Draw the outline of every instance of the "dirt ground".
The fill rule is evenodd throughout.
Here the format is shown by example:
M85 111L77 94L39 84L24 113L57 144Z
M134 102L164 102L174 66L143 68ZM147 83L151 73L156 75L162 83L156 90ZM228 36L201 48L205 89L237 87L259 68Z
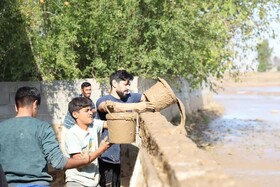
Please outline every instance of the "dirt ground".
M236 119L229 121L219 119L219 117L223 116L224 110L223 106L220 105L214 102L214 103L197 112L197 113L188 118L187 126L187 130L191 139L196 142L199 147L207 151L217 163L217 164L223 168L225 173L232 177L236 181L237 185L246 187L249 186L258 187L277 186L280 182L280 122L275 126L263 125L263 120L253 119L245 120ZM280 92L274 92L268 91L267 87L280 87L280 72L270 72L268 73L248 73L241 76L237 82L234 80L227 77L221 82L217 82L221 88L218 93L234 95L240 93L237 88L262 87L261 91L257 92L253 90L249 90L241 94L245 94L249 96L254 96L258 94L265 96L280 96ZM219 133L216 132L210 129L208 125L212 121L218 119L216 123ZM234 126L237 130L233 131L230 126ZM275 115L280 115L280 111L276 111ZM246 128L242 125L246 123Z
M222 81L215 81L217 84L225 89L224 91L226 91L227 88L242 87L258 87L265 86L263 87L270 86L280 86L280 72L247 72L249 73L244 73L242 74L236 78L234 78L228 75L225 75ZM218 92L222 92L221 90Z

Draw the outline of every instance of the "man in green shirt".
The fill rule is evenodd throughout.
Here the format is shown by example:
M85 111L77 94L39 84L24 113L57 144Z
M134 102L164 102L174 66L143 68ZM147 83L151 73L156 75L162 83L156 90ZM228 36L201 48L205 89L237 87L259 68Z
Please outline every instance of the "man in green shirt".
M48 123L35 118L38 112L41 100L40 92L35 87L22 87L17 90L15 97L15 102L16 116L0 123L0 161L6 176L9 187L30 186L50 186L50 182L52 181L52 177L47 173L47 163L51 164L54 169L67 169L79 167L87 165L92 162L90 155L86 155L81 159L68 158L63 155L58 143L52 126Z

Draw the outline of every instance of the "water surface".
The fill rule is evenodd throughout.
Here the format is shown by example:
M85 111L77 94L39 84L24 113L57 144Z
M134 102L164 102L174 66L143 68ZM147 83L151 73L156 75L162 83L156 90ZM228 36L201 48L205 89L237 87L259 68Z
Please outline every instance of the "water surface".
M225 111L224 115L209 124L209 129L204 133L211 138L208 139L211 141L215 140L214 145L210 151L219 165L221 165L226 173L231 176L238 182L238 186L277 186L280 182L280 96L280 87L249 87L245 88L241 88L234 88L234 93L233 91L222 94L219 94L214 97L215 101L222 105L224 107Z

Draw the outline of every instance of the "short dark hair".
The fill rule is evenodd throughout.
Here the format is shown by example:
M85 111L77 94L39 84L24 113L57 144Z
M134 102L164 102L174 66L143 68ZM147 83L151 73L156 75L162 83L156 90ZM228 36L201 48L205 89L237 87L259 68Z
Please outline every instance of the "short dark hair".
M127 70L117 70L117 71L111 74L110 79L110 84L112 87L112 81L115 80L118 82L123 81L129 80L129 81L133 80L134 76L126 71Z
M91 86L92 85L88 82L83 82L81 85L81 89L83 89L83 88Z
M68 106L68 110L72 117L74 118L72 114L73 112L81 110L83 108L87 107L91 107L91 102L88 98L84 97L77 97L73 98L69 103Z
M15 98L16 107L22 107L31 105L33 102L37 100L37 105L40 105L41 101L41 98L40 93L37 88L33 87L23 86L25 87L21 87L16 91Z

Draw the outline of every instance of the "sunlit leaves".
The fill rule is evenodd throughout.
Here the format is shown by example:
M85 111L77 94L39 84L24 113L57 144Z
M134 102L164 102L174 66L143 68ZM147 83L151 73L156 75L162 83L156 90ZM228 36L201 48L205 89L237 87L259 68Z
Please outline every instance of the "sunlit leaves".
M36 78L45 80L62 79L71 79L91 77L101 79L107 79L110 74L117 69L125 69L139 76L152 78L168 76L186 77L194 87L210 81L211 76L221 78L226 70L234 70L237 66L233 65L232 60L236 54L234 46L240 45L249 38L255 37L255 33L261 34L265 29L268 22L268 7L274 5L272 1L264 0L251 1L245 0L231 0L227 1L217 0L213 1L199 0L179 0L175 1L163 0L126 0L120 1L98 0L94 1L80 0L73 0L69 1L59 0L25 1L13 1L3 0L10 4L9 8L1 9L1 15L6 15L10 17L9 21L16 23L21 22L21 24L14 24L19 28L19 34L9 26L7 22L0 22L3 32L7 32L4 28L9 28L7 36L17 36L22 35L20 46L15 39L4 38L0 41L6 42L7 46L0 45L0 57L1 63L5 62L5 69L10 67L9 62L14 61L23 66L23 60L17 60L22 57L22 50L17 54L13 56L9 53L5 53L9 47L16 45L18 50L23 43L28 51L25 58L36 68L31 72L37 71ZM8 80L7 76L2 75L2 79ZM243 36L236 39L237 34ZM240 42L233 45L232 41ZM14 76L21 80L21 76Z

